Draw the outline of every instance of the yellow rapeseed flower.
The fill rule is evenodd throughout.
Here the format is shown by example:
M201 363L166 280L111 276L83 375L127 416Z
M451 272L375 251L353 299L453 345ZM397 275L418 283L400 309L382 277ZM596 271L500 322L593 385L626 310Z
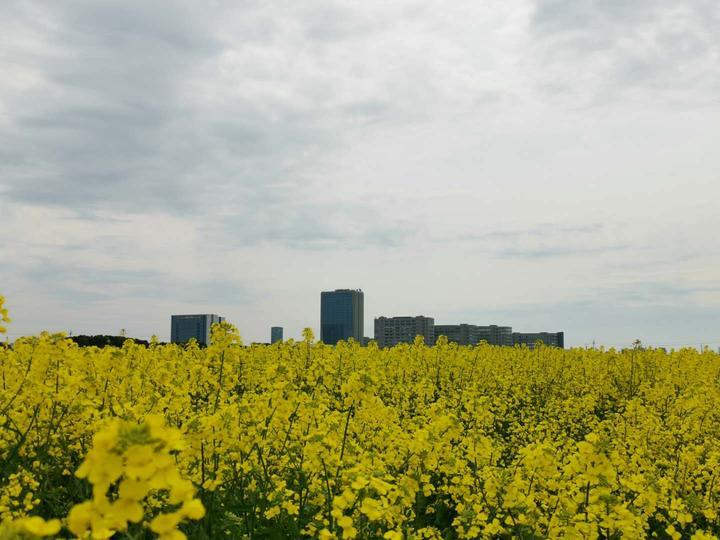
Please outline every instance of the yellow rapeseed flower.
M26 531L35 536L41 537L57 535L61 528L61 523L59 519L53 519L46 521L42 518L38 516L32 516L20 520L21 527Z
M608 350L478 346L464 347L440 338L434 347L419 340L387 349L347 342L328 347L307 333L303 342L245 346L231 324L214 326L210 346L150 343L148 348L128 340L120 347L84 348L56 333L23 338L0 348L0 518L4 535L31 534L19 525L32 514L54 526L52 509L68 503L67 529L79 538L153 534L165 540L179 540L202 532L213 537L238 538L274 534L296 537L413 539L526 537L555 538L710 538L720 527L718 511L720 416L720 355L711 351L638 349ZM203 499L213 506L206 515Z

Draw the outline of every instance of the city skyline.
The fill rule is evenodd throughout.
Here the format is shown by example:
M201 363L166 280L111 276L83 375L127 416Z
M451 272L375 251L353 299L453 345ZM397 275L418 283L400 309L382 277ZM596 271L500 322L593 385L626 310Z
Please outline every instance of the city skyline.
M364 290L348 288L321 292L321 314L317 329L310 326L317 338L322 340L322 295L329 293L359 293L362 297L359 309L363 316L362 322L357 329L361 337L355 341L361 342L365 340L383 342L376 337L379 320L408 319L404 322L419 328L429 324L433 329L434 339L428 339L427 331L419 330L416 335L424 335L427 344L431 344L441 335L445 335L451 341L458 341L462 344L483 341L493 344L501 345L526 344L530 346L538 339L542 338L550 345L565 348L565 331L531 330L516 331L514 327L492 324L478 324L471 322L448 323L444 321L439 323L435 322L435 318L422 315L382 315L364 314ZM194 327L197 322L193 319L203 319L203 323L205 339L198 339L201 344L206 345L210 335L210 327L213 322L227 322L234 324L232 320L213 314L172 314L171 319L171 330L166 341L181 343L187 341L188 337L178 337L181 333L189 335L200 330L189 330L180 326L190 324ZM304 325L297 335L286 337L282 326L270 326L270 341L250 340L255 343L272 343L289 339L302 339L302 329L309 327ZM714 347L714 343L700 341L696 343L643 343L650 346L675 348L687 346L697 348ZM632 345L635 340L629 343L601 343L594 340L583 344L569 344L568 347L626 347ZM362 336L365 318L372 319L373 336ZM62 330L71 335L88 334L88 332L77 332ZM145 339L143 335L128 335L128 338ZM111 331L98 333L97 335L114 335ZM123 328L117 334L124 335L128 332ZM162 334L152 334L162 339ZM182 321L192 319L188 324ZM6 335L12 337L12 331ZM458 332L462 333L453 337ZM20 337L19 333L14 338ZM407 341L402 339L397 342Z
M439 324L492 321L529 331L564 329L568 345L629 346L635 339L665 347L720 345L720 211L720 157L716 141L720 140L720 3L704 0L618 2L533 0L441 3L416 0L349 2L322 0L289 4L179 1L170 8L158 1L32 3L10 0L0 3L0 138L1 291L11 312L10 339L46 330L112 335L124 327L131 336L168 338L168 313L222 313L239 328L245 341L267 341L268 327L281 323L289 339L309 325L320 336L315 292L353 283L369 292L364 327L372 328L372 314L431 313Z
M373 337L365 336L363 328L364 304L364 292L359 289L336 289L321 292L320 341L329 345L335 345L341 341L353 340L365 346L374 340L380 348L391 347L403 343L413 343L417 337L422 337L426 345L433 346L442 335L450 342L462 345L474 345L485 342L491 345L509 346L525 345L533 349L538 340L552 347L564 348L564 332L514 332L511 326L479 325L464 323L449 325L435 325L433 317L421 316L374 316ZM172 314L170 341L177 344L183 344L194 338L203 347L210 343L212 324L226 321L224 317L213 314ZM269 344L283 341L283 327L271 326Z

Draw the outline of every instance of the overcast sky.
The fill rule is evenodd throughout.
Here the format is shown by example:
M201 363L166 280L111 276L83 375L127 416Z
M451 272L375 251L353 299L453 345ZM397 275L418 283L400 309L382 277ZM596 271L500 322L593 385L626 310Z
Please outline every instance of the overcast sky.
M10 338L43 330L117 334L124 327L129 336L169 338L170 313L219 312L238 326L245 341L269 341L270 325L285 326L285 337L297 337L304 325L319 329L320 291L339 287L365 290L365 334L371 336L376 315L429 315L439 323L504 324L520 331L565 331L567 345L629 345L635 337L654 345L720 345L720 3L716 0L502 0L224 1L198 2L133 0L38 2L6 0L0 3L0 285L11 313Z

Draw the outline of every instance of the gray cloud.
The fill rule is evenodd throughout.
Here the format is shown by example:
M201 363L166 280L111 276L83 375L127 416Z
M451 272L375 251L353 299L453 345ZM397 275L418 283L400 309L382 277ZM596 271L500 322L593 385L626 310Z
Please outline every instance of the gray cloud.
M605 227L600 223L576 224L578 225L547 222L549 223L539 223L535 226L529 228L511 229L495 229L484 233L463 235L462 239L466 241L507 240L526 238L541 238L551 236L580 235L586 235L600 232Z
M709 93L720 89L720 39L717 29L720 24L720 4L711 0L700 0L678 3L643 0L628 2L620 0L580 0L573 2L558 0L538 0L531 21L531 28L540 45L540 59L546 66L548 75L543 84L547 94L575 95L587 104L614 102L624 99L648 99L647 93L637 94L639 90L653 89L653 99L687 108L711 105L714 101Z
M5 94L12 120L3 134L8 143L5 150L11 165L2 167L3 182L10 185L8 195L19 202L60 206L84 210L109 207L139 209L151 206L186 205L192 200L183 185L183 168L190 164L174 146L192 135L175 119L183 117L182 90L195 65L221 51L208 23L210 18L192 10L189 4L176 4L173 10L166 10L158 3L111 2L101 5L89 1L47 5L41 16L26 3L8 16L16 25L24 28L34 39L9 34L9 52L14 60L41 80L23 91Z
M224 117L210 118L210 127L193 124L199 107L187 98L198 67L222 54L221 43L214 36L213 17L180 4L169 10L157 2L139 3L114 2L109 4L75 3L53 5L46 17L50 18L52 30L43 34L36 53L24 49L24 42L10 43L11 51L43 79L38 88L10 97L14 133L7 154L15 154L17 163L26 165L34 161L38 178L13 179L13 174L4 174L5 182L10 181L11 195L21 200L47 203L54 193L57 203L71 206L98 205L161 204L163 200L186 207L189 172L202 168L215 141L196 141L198 135L223 138L239 154L256 154L259 145L271 146L262 127L265 118L261 115L239 115L232 123ZM151 188L159 182L166 188L141 199L133 188ZM76 199L63 199L66 184L82 188ZM20 13L21 24L32 26L32 13Z
M631 282L620 286L606 289L604 295L609 298L613 298L617 301L629 304L650 306L655 305L671 305L694 303L701 295L720 292L720 285L694 285L665 282Z
M630 249L629 245L614 245L594 247L590 246L566 246L556 245L552 246L533 248L516 248L506 249L500 248L493 252L494 256L503 259L544 259L562 257L571 257L580 256L601 255Z
M88 307L109 302L116 298L134 299L138 301L151 301L171 298L179 304L213 305L223 302L240 306L252 304L256 299L255 295L247 286L224 277L211 276L201 279L184 279L165 272L143 269L106 268L76 264L71 262L59 263L53 259L38 260L32 265L16 268L17 272L49 298L56 300L69 308L83 306Z
M323 172L323 156L342 143L344 127L389 121L401 107L381 93L364 98L346 100L339 97L340 74L316 73L320 56L309 61L307 79L296 80L303 70L288 75L281 60L293 61L293 40L313 42L321 47L376 31L377 20L357 21L347 9L321 3L278 21L257 4L223 4L221 9L205 11L190 2L178 3L170 10L162 2L72 2L48 6L41 19L29 6L11 1L1 14L34 37L10 34L9 53L40 80L33 88L4 94L10 121L0 128L5 144L0 172L6 196L17 203L68 208L84 219L93 219L105 210L129 212L160 211L192 216L202 222L219 220L245 241L282 241L292 246L315 248L339 243L334 221L351 215L312 200L316 177ZM376 221L371 232L357 234L359 243L393 234ZM223 77L226 55L238 55L241 72ZM360 224L374 208L355 203L354 219ZM285 35L287 23L300 24L299 33ZM262 58L269 58L272 65L264 67ZM244 51L255 48L255 58Z
M631 247L626 243L609 243L598 236L607 229L602 223L573 224L569 223L541 222L531 227L513 228L494 228L486 232L466 233L455 236L438 236L433 238L433 243L442 244L456 242L462 245L469 245L472 250L487 254L498 259L520 260L547 259L562 257L601 255L625 250Z
M358 251L372 247L391 248L408 245L414 240L418 231L409 223L383 215L369 204L359 201L320 203L305 199L291 200L280 197L266 201L257 201L259 210L257 215L227 216L202 226L202 235L216 246L229 245L244 247L271 244L296 249L319 251L336 250Z

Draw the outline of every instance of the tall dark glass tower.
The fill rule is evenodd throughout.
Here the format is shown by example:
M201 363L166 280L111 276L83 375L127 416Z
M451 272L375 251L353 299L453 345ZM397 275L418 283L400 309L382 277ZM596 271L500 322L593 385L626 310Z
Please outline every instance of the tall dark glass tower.
M338 341L353 338L360 343L364 334L364 294L362 290L338 289L337 290L321 292L321 341L326 344L335 345Z

